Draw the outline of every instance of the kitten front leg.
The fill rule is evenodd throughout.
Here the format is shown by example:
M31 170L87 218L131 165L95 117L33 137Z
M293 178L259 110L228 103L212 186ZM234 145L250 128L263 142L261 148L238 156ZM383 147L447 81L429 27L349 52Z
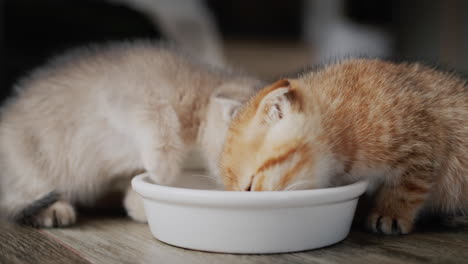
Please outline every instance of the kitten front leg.
M184 154L185 146L181 136L181 127L179 119L176 112L168 101L160 98L160 94L151 88L136 89L131 94L126 90L120 94L107 94L103 98L103 109L107 114L107 118L114 128L122 133L130 136L136 145L143 167L149 174L152 180L159 184L171 184L174 180L179 172L180 168L180 164Z
M140 126L137 128L138 132L138 139L140 152L144 168L148 172L150 176L156 183L166 185L173 183L177 176L180 170L181 164L185 149L184 143L180 135L180 123L175 111L168 105L162 105L157 110L148 112L140 121Z
M130 185L126 192L124 199L124 207L129 217L138 222L145 223L147 222L147 218L144 210L143 201L139 194L138 194L133 190L131 186Z
M407 234L413 229L414 221L423 205L429 193L432 182L428 176L430 172L424 171L408 172L403 174L399 184L384 184L377 194L374 207L368 217L367 226L374 232L386 234Z
M183 149L179 147L167 145L162 145L153 142L144 147L141 152L143 163L144 168L149 174L150 178L154 181L159 184L165 185L169 185L173 183L178 175L180 170L183 153Z

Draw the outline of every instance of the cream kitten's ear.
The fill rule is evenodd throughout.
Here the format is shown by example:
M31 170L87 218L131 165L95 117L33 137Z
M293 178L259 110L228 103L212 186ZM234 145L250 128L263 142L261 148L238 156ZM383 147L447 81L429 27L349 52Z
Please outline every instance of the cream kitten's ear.
M213 98L215 103L219 105L222 115L224 121L229 122L232 120L237 113L241 105L239 101L224 97L223 95L218 95Z
M291 87L287 81L279 81L273 85L270 92L264 96L260 103L257 113L262 119L266 124L272 124L284 118L288 114L290 113L295 103L295 94Z

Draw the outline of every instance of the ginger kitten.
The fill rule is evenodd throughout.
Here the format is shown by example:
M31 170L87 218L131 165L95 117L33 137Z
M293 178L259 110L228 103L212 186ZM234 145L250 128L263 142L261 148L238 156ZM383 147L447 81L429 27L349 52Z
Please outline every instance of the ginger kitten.
M118 189L126 192L124 205L129 215L135 220L146 221L140 198L130 188L129 179L145 169L156 183L170 184L178 174L183 156L191 147L198 146L204 150L208 165L214 174L218 174L217 164L228 125L238 106L250 97L259 81L224 70L210 68L163 48L152 42L139 41L92 47L76 50L54 60L17 84L17 95L4 106L0 123L0 213L3 217L44 227L66 226L75 223L76 215L74 207L76 203L91 204L104 193Z
M319 71L305 74L295 79L281 80L262 90L243 107L233 121L228 132L220 164L226 189L241 191L264 191L320 188L341 185L365 179L371 183L369 191L375 191L375 200L366 222L373 231L388 234L406 234L412 230L415 219L422 211L453 213L466 210L468 201L468 87L465 81L451 74L439 72L419 64L395 64L379 60L351 59L327 67Z

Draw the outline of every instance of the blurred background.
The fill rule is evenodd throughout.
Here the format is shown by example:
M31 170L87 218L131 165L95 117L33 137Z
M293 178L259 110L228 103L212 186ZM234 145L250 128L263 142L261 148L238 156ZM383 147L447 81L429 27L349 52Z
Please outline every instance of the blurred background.
M364 56L394 58L398 60L422 61L464 74L468 74L468 1L458 0L437 1L433 0L394 1L386 0L375 1L369 0L236 0L229 1L209 0L3 0L0 14L2 18L0 43L1 53L0 62L2 67L1 84L1 100L9 95L14 82L29 71L45 62L50 57L70 48L90 43L139 38L152 38L173 42L209 63L217 65L229 65L269 80L300 71L310 65L330 62L340 58L352 56Z

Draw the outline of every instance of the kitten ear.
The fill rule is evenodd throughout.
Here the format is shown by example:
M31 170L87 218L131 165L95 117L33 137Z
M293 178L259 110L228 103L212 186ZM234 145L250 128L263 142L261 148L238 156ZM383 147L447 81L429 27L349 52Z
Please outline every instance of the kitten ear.
M272 124L277 122L282 119L288 114L289 114L295 103L295 94L287 80L280 80L268 88L267 89L269 92L265 95L261 101L258 109L258 113L261 113L262 121L268 124Z
M222 116L224 121L229 122L234 118L238 111L242 103L238 101L233 99L227 98L222 95L216 95L213 99L220 107Z

